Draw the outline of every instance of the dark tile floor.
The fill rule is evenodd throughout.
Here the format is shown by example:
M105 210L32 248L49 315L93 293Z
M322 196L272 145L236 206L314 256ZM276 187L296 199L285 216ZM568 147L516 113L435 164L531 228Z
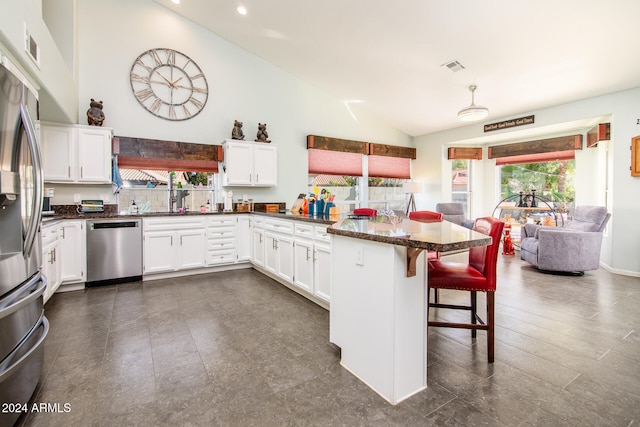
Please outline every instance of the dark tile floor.
M25 426L377 426L631 426L640 423L640 279L614 275L602 270L575 277L540 274L514 257L500 257L495 364L487 364L484 332L473 343L467 330L430 329L429 341L428 389L393 407L339 366L339 350L328 343L329 313L252 269L166 280L102 287L54 295L45 307L52 328L46 341L44 377L35 397L36 402L71 404L69 413L30 413L18 423ZM459 295L442 292L442 299L459 299ZM450 318L458 315L441 310L438 316Z

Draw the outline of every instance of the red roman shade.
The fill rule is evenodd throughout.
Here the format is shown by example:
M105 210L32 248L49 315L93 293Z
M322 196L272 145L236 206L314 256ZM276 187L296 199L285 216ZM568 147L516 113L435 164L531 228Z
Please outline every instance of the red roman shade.
M362 154L357 153L333 151L313 149L308 149L308 173L312 175L325 174L325 175L362 176Z
M411 179L411 159L409 158L393 157L370 155L368 157L368 173L369 177L386 178Z
M567 160L575 160L575 150L567 150L566 151L532 154L496 158L496 166L520 164L525 164L538 163Z

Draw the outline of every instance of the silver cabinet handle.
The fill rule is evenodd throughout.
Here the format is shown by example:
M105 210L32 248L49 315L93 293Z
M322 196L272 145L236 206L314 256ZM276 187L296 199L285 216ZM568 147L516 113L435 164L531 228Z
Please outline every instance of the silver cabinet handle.
M306 250L307 254L306 252L306 260L309 260L310 259L309 254L309 249L307 246Z

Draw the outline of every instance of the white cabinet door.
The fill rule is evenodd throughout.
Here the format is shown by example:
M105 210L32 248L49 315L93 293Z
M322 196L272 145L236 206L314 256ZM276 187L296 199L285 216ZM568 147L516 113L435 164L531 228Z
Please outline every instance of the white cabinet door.
M277 243L277 239L275 235L271 233L268 232L264 233L265 251L265 256L264 265L265 269L277 275L278 269L278 253L276 245Z
M275 186L277 183L277 146L266 143L259 143L244 141L225 140L223 143L224 150L223 179L223 186Z
M79 169L78 182L111 183L111 130L106 128L94 127L82 127L78 129L78 147Z
M313 282L314 278L313 271L313 261L314 255L313 250L313 243L310 241L297 239L295 240L294 269L294 284L303 289L309 292L313 292Z
M250 215L238 215L237 220L236 237L237 259L239 261L250 261L252 257L252 245L253 241L252 236L252 220Z
M92 126L41 123L41 138L44 178L45 182L105 183L111 183L111 149L112 129Z
M277 274L284 279L293 284L294 262L294 242L292 237L283 235L279 235L276 242L277 256L278 259L277 264Z
M64 220L60 226L60 241L61 239L60 253L61 283L74 283L86 281L86 236L84 227L85 225L85 220Z
M330 269L331 251L330 246L320 245L316 244L314 252L314 295L328 302L330 301Z
M273 186L277 185L277 151L275 146L263 143L254 146L254 152L253 156L254 162L254 171L255 173L254 184L258 186Z
M226 142L224 145L224 163L225 167L223 185L238 185L249 186L253 185L253 152L251 143L237 142Z
M146 231L144 234L144 266L143 270L145 274L150 273L166 272L175 270L176 263L174 248L174 232L166 231Z
M264 229L254 228L253 233L253 255L252 262L256 265L261 267L265 267L265 250L266 246Z
M61 272L59 258L60 249L59 246L59 242L57 239L43 247L42 274L44 274L47 279L47 286L44 293L44 303L53 295L60 285L61 281Z
M43 165L44 181L72 182L76 180L77 160L75 149L75 133L73 127L67 126L55 126L41 125L41 132L42 160Z
M178 231L177 234L175 243L177 252L178 263L176 267L178 270L183 269L204 267L206 264L206 235L204 230L186 230L184 231Z

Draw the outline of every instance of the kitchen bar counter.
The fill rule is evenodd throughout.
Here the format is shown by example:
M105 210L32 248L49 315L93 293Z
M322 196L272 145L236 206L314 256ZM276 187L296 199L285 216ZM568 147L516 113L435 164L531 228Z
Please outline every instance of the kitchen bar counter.
M492 238L446 221L426 223L377 217L370 219L342 219L327 229L332 234L330 336L330 341L341 348L341 365L391 403L396 404L425 388L427 384L427 330L428 302L427 287L428 273L425 250L449 251L490 244Z
M380 216L373 218L365 218L357 219L345 218L338 221L328 228L328 233L343 236L414 248L444 252L465 249L476 246L482 246L491 244L491 238L485 235L447 221L426 223L396 217L392 220Z

